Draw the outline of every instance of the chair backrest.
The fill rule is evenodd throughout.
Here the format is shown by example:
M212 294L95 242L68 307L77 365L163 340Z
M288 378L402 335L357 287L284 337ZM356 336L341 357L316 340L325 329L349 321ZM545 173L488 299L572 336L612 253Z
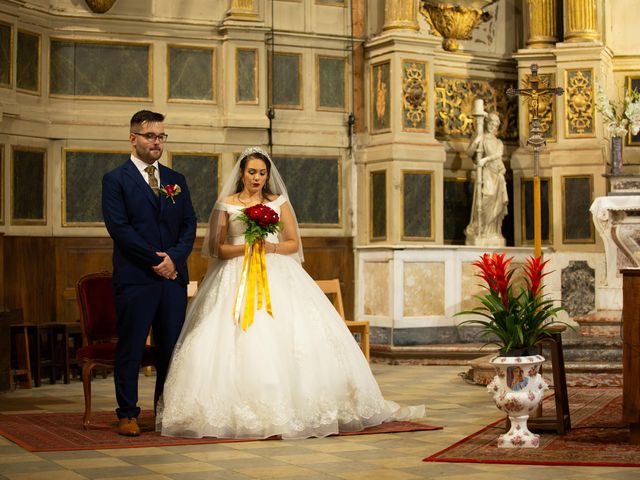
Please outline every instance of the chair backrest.
M339 279L335 278L334 279L324 280L316 280L316 282L322 291L327 295L342 318L345 319L344 309L342 300L340 284Z
M76 287L78 304L80 309L81 325L84 346L90 345L97 342L112 341L117 338L117 319L111 274L107 272L87 274L79 280Z

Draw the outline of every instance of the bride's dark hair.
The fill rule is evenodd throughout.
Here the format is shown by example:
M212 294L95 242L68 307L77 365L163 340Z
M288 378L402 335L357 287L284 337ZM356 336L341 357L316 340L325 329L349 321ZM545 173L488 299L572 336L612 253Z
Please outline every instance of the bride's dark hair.
M267 180L263 186L262 191L262 197L267 198L274 195L269 186L269 182L271 171L271 162L269 158L263 154L259 152L253 152L248 155L244 156L240 161L240 175L237 181L235 193L241 193L244 187L243 178L247 163L249 159L257 159L261 160L265 163L267 170Z

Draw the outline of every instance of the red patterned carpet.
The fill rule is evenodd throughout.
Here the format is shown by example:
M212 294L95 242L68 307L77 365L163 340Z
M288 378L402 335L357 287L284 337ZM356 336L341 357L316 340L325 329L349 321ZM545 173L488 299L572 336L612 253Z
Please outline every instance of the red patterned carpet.
M504 430L506 420L502 419L437 453L423 460L431 462L452 462L543 465L598 466L640 467L640 445L630 445L628 425L622 423L622 389L571 389L569 399L572 423L572 430L565 436L547 432L541 434L539 449L500 449L496 447L496 439ZM553 397L549 397L544 404L545 415L552 411Z
M138 437L122 437L115 432L116 420L113 412L93 412L92 417L92 427L88 430L82 429L82 413L0 414L0 434L29 451L35 452L79 450L90 450L139 447L154 447L248 441L249 440L215 439L211 438L191 439L160 436L154 429L152 413L146 410L139 418L142 434ZM443 429L441 427L411 422L391 422L359 432L340 435L354 435L434 430ZM277 436L269 440L278 440Z

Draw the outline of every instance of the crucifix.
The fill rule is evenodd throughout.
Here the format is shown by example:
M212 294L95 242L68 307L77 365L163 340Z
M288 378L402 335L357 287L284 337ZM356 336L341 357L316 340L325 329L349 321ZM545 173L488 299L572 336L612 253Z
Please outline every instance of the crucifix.
M541 257L541 212L539 160L540 151L546 144L538 114L539 96L556 95L561 96L564 92L563 88L559 87L548 88L546 87L540 87L540 78L538 75L538 64L532 64L530 68L531 72L529 79L530 88L522 89L508 88L506 93L509 97L518 96L525 96L529 105L529 112L531 119L529 126L529 137L526 143L533 148L533 185L534 189L533 193L534 207L534 257Z

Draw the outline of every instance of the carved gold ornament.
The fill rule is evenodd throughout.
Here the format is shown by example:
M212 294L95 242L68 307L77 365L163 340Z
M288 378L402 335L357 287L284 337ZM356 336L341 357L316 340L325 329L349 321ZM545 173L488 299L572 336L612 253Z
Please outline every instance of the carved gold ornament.
M435 100L436 136L440 138L454 138L469 137L474 133L475 121L472 114L474 98L483 98L485 111L496 111L503 120L500 125L498 136L504 140L514 141L518 139L517 101L512 98L507 97L504 93L507 87L514 85L505 80L494 80L474 78L465 78L441 75L435 75Z
M491 15L481 9L496 2L498 0L451 0L451 4L445 1L433 0L421 0L421 5L420 10L433 32L433 33L443 37L443 48L448 51L457 51L459 47L458 40L465 39L469 39L472 31L480 21L488 21Z
M87 4L92 11L96 13L105 13L115 4L116 0L85 0Z
M567 94L566 98L567 112L567 116L566 133L568 137L575 136L588 136L594 134L594 94L593 75L590 69L584 70L568 70L566 73L567 78L566 87Z
M415 62L411 62L405 69L403 80L403 112L407 121L411 123L413 129L427 123L424 122L427 112L427 94L426 96L427 81L423 75L423 71L417 66Z

